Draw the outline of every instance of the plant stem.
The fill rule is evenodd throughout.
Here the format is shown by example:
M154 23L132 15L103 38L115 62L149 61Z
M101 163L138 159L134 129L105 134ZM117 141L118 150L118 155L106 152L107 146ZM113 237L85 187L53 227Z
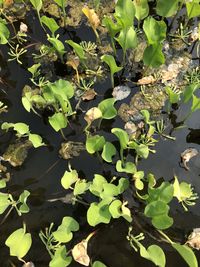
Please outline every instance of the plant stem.
M156 229L168 242L168 243L173 244L174 243L163 231Z

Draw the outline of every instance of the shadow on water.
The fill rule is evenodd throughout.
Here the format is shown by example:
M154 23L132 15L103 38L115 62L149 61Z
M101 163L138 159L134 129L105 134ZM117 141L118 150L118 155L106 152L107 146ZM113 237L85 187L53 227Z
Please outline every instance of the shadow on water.
M30 74L22 67L15 63L6 63L6 57L1 62L1 76L4 82L0 84L1 99L9 106L9 112L1 115L1 121L28 123L32 132L40 134L47 142L48 146L30 150L29 155L22 167L18 168L9 167L12 174L7 190L17 196L25 189L31 192L29 203L31 212L19 218L13 210L0 228L0 267L10 266L9 252L4 243L7 236L26 222L28 231L33 234L33 245L29 254L29 259L32 259L37 267L47 267L50 258L38 236L38 231L48 226L52 221L56 225L60 224L63 216L73 215L80 223L81 227L79 235L75 234L75 241L79 241L86 237L91 230L86 223L86 210L77 203L72 211L71 206L60 201L49 202L49 199L59 198L66 194L60 183L60 179L67 167L68 162L58 157L58 151L63 138L35 115L25 111L21 103L22 88L29 83ZM200 155L189 161L190 172L180 167L180 155L186 148L191 147L199 149L200 139L200 131L199 112L196 112L187 123L188 127L172 132L176 139L176 143L161 138L155 147L157 154L150 154L148 159L140 162L138 169L154 173L156 177L171 180L175 173L181 179L190 181L196 192L200 192L199 178L200 174ZM89 244L89 253L93 259L101 260L109 267L146 267L154 265L143 259L131 249L126 239L128 224L123 220L114 221L109 225L100 226ZM178 203L172 203L175 212L174 232L172 236L177 236L182 240L193 228L200 227L200 199L196 205L185 214ZM83 151L77 161L75 157L70 164L85 177L90 180L95 173L109 173L109 168ZM67 129L65 133L69 140L78 141L85 141L82 132L83 114L79 114ZM106 96L110 95L110 81L108 79L96 85L97 97L96 102L90 102L83 104L83 109L88 109L93 106ZM183 261L168 245L164 245L167 251L167 267L186 266ZM88 27L82 27L70 33L75 39L92 40L94 36ZM45 36L36 22L32 16L27 23L32 26L31 38L36 41L39 35L41 41L45 42ZM123 122L119 119L108 123L103 122L102 127L105 136L109 134L111 127L121 127ZM1 132L0 153L2 154L14 136ZM144 243L146 245L158 242L149 238L148 233ZM70 266L74 267L83 265L74 262ZM138 234L140 230L134 224L134 229ZM31 66L31 58L27 58L29 62ZM15 266L21 266L18 261ZM11 262L16 262L13 257ZM5 54L4 49L1 54ZM5 217L1 215L1 220Z

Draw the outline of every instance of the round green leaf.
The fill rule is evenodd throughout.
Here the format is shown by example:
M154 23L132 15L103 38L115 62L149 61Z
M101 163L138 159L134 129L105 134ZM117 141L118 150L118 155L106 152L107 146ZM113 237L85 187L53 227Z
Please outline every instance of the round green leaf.
M77 221L73 218L68 216L65 217L64 216L61 224L57 229L57 230L53 232L53 235L55 239L59 242L65 243L70 241L71 240L73 236L72 231L78 231L79 229L79 225Z
M35 148L45 145L44 144L42 141L42 140L41 136L40 136L36 134L29 134L29 139L32 143Z
M169 217L167 214L163 214L165 215L156 216L152 218L152 222L153 226L157 228L158 229L163 230L168 228L172 226L173 224L173 218Z
M116 99L114 98L109 98L107 99L106 99L99 103L98 108L101 110L102 114L102 118L105 119L110 119L114 118L117 114L117 110L115 109L114 104L116 101Z
M66 248L65 246L62 246L60 247L56 250L54 255L52 259L49 264L50 267L64 267L68 266L71 262L72 261L72 257L71 256L67 257L67 253Z
M93 267L108 267L106 265L99 261L95 261L92 266Z
M104 137L102 136L96 135L94 136L88 137L86 141L86 151L87 149L88 153L93 154L98 151L102 150L105 143L106 142Z
M64 114L62 113L56 113L51 117L49 117L49 122L50 124L56 132L57 132L62 129L66 127L67 125L67 120Z
M32 243L32 239L30 234L29 233L25 233L25 229L21 228L12 233L7 239L5 243L10 249L10 254L11 256L15 256L19 258L23 258L28 252L30 248Z
M61 182L62 186L66 189L69 189L71 185L75 183L78 179L78 174L76 170L71 170L70 172L66 171L65 172L62 178L61 177Z
M115 146L111 143L110 142L106 142L103 147L103 150L101 155L103 159L107 162L112 162L112 157L116 154L116 150Z
M90 225L94 227L95 226L101 223L109 224L111 217L111 215L109 211L109 206L107 205L101 205L101 201L99 204L92 202L88 210L87 211L87 220L89 224Z

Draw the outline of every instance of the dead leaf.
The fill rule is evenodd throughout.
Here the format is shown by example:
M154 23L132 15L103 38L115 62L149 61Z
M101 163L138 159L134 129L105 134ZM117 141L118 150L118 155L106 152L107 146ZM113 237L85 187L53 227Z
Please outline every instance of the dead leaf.
M21 22L20 25L20 32L22 33L26 33L28 31L28 27L25 23Z
M78 66L79 66L80 62L78 57L74 57L76 58L73 58L67 61L66 64L70 66L75 70L77 70Z
M140 79L139 79L137 83L140 85L145 85L152 84L156 82L156 80L151 74L150 76L144 77Z
M86 123L91 124L92 122L93 121L97 119L102 117L102 113L101 110L96 107L94 107L90 109L86 112L84 119L88 122Z
M89 266L90 262L90 259L87 253L87 246L88 242L86 240L82 240L81 242L74 246L74 248L72 250L72 255L75 261L85 266Z
M196 228L194 230L193 228L193 232L189 235L187 242L186 240L186 244L195 249L199 250L200 248L200 228Z
M80 242L81 243L76 244L72 250L72 255L75 261L85 266L89 266L90 262L90 259L87 253L87 250L88 242L90 239L96 232L95 231L93 232L85 239Z
M86 6L87 7L83 7L82 11L84 14L88 19L91 26L94 30L96 30L100 24L100 21L98 16L95 12L94 9L90 9Z
M86 91L85 92L82 97L83 102L85 100L89 100L87 101L94 99L95 96L97 95L95 91L93 90L95 89L90 89Z
M112 94L113 97L117 100L122 100L128 97L131 91L131 89L127 86L118 86L114 87Z

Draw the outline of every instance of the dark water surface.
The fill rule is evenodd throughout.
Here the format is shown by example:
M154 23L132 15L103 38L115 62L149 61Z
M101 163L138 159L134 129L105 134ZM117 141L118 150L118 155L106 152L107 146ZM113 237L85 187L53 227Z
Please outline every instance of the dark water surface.
M72 210L71 205L65 204L60 201L48 202L49 199L63 197L66 193L60 183L60 179L67 168L68 162L58 157L58 151L63 138L57 133L39 117L35 114L26 112L21 103L22 88L26 84L30 84L30 75L25 69L14 62L7 62L6 48L2 47L2 57L0 62L1 70L0 75L7 84L0 84L1 100L10 106L8 113L1 115L1 122L24 122L29 124L32 133L40 134L49 145L45 147L30 150L29 155L22 167L15 168L9 167L12 177L6 190L17 196L25 189L29 190L31 194L29 201L30 212L20 218L13 210L0 228L0 267L10 266L10 259L17 267L22 265L14 258L9 258L9 251L4 243L9 234L21 226L23 221L27 223L27 228L33 235L33 244L26 259L34 262L37 267L47 267L50 258L38 236L39 230L49 226L52 221L59 226L63 217L71 215L79 221L81 228L79 234L75 234L74 244L86 237L92 230L86 223L86 209L77 203ZM180 180L185 180L193 185L196 192L200 194L200 155L189 161L190 171L187 171L180 166L180 154L190 146L199 149L200 139L200 122L199 118L200 112L195 112L187 122L187 127L173 132L177 142L161 139L156 146L157 154L150 154L149 158L139 163L138 169L154 173L156 177L171 180L175 173ZM136 253L130 247L126 237L128 230L128 224L122 220L113 221L108 225L100 225L96 234L89 243L89 252L93 260L100 260L110 267L142 267L155 266L148 261L144 260ZM173 208L174 226L170 236L177 238L182 241L191 230L200 226L200 200L197 200L196 205L189 208L189 212L184 212L181 206L176 201L172 203ZM75 158L70 161L73 168L77 170L88 179L92 179L95 173L104 174L110 171L108 165L100 162L94 157L82 152L79 158ZM86 137L82 134L83 124L83 115L79 115L71 124L72 128L68 127L65 132L69 140L78 141L84 141ZM95 101L86 103L82 106L87 109L95 105L111 92L109 78L95 86L98 95ZM164 249L167 253L167 267L177 266L182 267L187 266L178 254L173 251L170 246L163 244ZM32 29L31 37L32 41L40 41L45 42L45 36L34 17L30 15L27 23ZM89 27L83 26L75 32L70 32L75 39L88 40L95 39ZM9 133L1 132L0 147L1 156L14 137ZM103 124L104 136L108 135L111 127L121 127L123 122L119 119L108 124ZM144 245L156 244L156 240L146 237ZM175 112L178 118L182 118L185 111L181 109ZM26 59L29 67L32 63L30 53ZM69 39L69 31L62 38ZM70 266L83 266L73 262ZM200 263L200 256L198 251L196 255ZM0 222L4 217L5 213L0 216ZM141 230L134 226L138 234ZM169 122L169 128L174 127Z

